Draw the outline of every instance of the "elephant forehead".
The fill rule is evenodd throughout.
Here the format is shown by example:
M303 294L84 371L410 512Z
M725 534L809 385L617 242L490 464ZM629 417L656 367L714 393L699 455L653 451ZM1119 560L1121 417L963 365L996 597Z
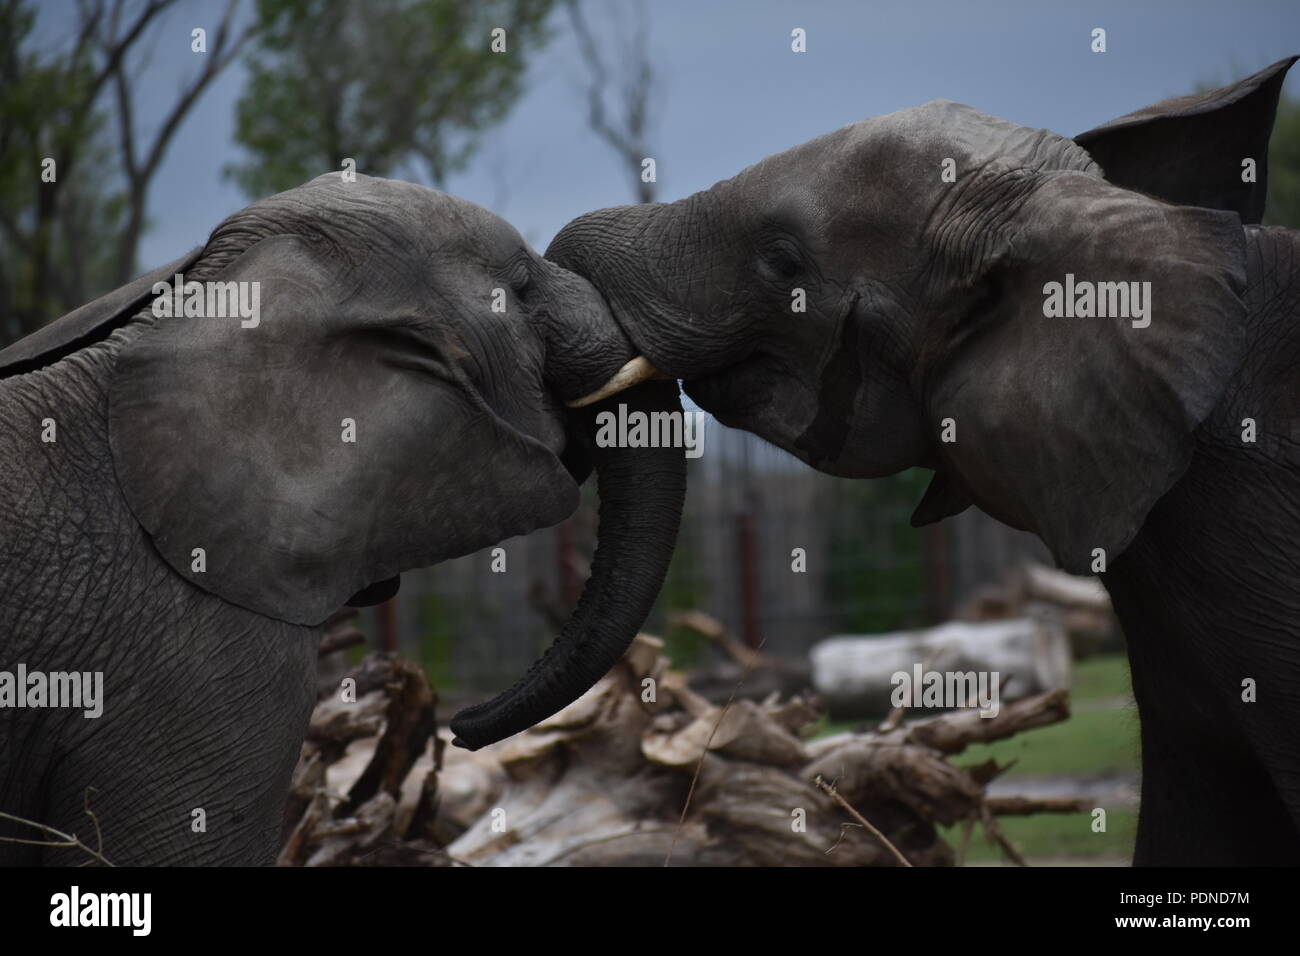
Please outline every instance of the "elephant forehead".
M942 163L952 160L957 179L997 161L1013 166L1037 170L1068 170L1084 172L1100 178L1101 171L1086 152L1074 142L1048 130L1025 127L949 100L936 100L926 104L860 120L764 160L751 171L771 181L810 178L848 198L845 187L860 184L878 188L900 187L907 195L923 201L934 194Z
M332 171L294 189L263 199L229 218L214 234L214 239L229 229L242 232L251 224L260 224L263 234L298 231L326 234L343 248L381 254L388 259L407 262L440 253L498 260L505 250L521 247L524 241L509 223L473 202L418 184L356 174L354 179Z

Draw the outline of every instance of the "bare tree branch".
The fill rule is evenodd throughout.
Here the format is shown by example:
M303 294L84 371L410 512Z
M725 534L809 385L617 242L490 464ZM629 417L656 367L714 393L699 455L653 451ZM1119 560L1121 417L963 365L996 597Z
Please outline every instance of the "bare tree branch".
M62 211L60 202L63 184L69 181L85 138L86 125L105 83L122 67L126 55L160 13L173 4L175 0L149 0L123 36L103 48L104 62L94 75L66 121L55 127L48 151L60 176L53 181L43 184L37 195L33 227L20 246L29 250L32 274L32 294L28 309L15 309L20 334L26 334L38 328L48 316L44 315L58 281L58 268L54 260L54 227ZM80 21L76 41L70 54L70 66L75 70L89 54L94 39L100 32L104 14L104 3L80 2L78 6ZM111 15L114 21L120 19L124 5L123 0L115 0Z
M112 73L117 95L119 130L124 169L128 182L129 213L117 245L116 280L126 282L134 272L136 255L146 216L149 184L156 173L175 133L203 91L239 54L255 31L255 25L250 25L231 41L233 21L241 0L228 0L203 68L195 79L181 92L140 160L136 151L132 104L133 96L125 66L120 60ZM116 42L110 32L107 43L110 50Z
M627 162L633 175L639 202L654 202L656 184L642 179L642 163L648 153L649 102L656 82L655 73L649 59L649 23L644 2L636 2L635 27L621 61L626 64L626 73L620 85L623 112L617 120L611 120L606 109L605 92L610 86L610 72L582 10L580 0L566 0L566 6L580 52L587 65L589 80L587 91L589 126Z

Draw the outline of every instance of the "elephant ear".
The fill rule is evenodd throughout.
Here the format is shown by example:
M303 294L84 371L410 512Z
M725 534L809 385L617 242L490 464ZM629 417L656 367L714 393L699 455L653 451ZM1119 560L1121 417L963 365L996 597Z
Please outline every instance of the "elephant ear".
M973 503L969 495L952 476L941 468L936 470L910 520L911 526L919 528L958 514L970 507Z
M1090 153L1112 183L1175 203L1236 212L1246 224L1261 222L1267 195L1268 147L1280 92L1286 73L1298 57L1288 57L1235 84L1207 92L1162 101L1075 136L1074 141ZM1253 158L1256 172L1253 181L1243 182L1243 161Z
M106 337L113 329L123 324L155 297L152 290L156 283L173 279L176 273L182 273L197 261L203 249L198 247L185 256L134 280L78 308L0 351L0 376L21 374L51 363L81 348L92 341Z
M130 508L169 565L186 580L233 603L290 623L316 625L353 595L365 599L404 569L433 564L561 520L577 506L577 489L547 447L511 428L483 403L458 366L462 352L423 302L369 277L374 270L326 265L307 241L295 235L263 239L224 269L216 281L257 284L261 319L249 328L237 318L163 318L140 332L119 355L110 388L110 441L117 478Z
M938 443L947 470L982 509L1013 526L1037 532L1068 572L1089 573L1098 548L1110 559L1124 551L1155 503L1184 473L1193 452L1193 433L1214 407L1245 355L1244 246L1239 218L1229 213L1165 204L1076 172L1040 175L1004 229L985 236L992 249L977 276L957 282L965 308L952 310L940 333L943 343L919 371L925 406L936 435L955 429L955 441ZM1120 303L1106 302L1106 316L1049 317L1051 283L1074 283L1078 307L1084 282L1136 283L1148 317L1113 317Z

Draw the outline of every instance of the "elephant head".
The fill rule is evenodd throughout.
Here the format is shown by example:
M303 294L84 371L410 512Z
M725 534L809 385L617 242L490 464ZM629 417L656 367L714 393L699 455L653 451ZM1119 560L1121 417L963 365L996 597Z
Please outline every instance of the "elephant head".
M333 174L256 203L220 224L205 247L79 310L0 354L0 375L45 367L92 341L116 335L122 340L107 389L108 427L115 479L127 504L163 559L183 579L234 604L282 621L315 626L351 596L360 604L392 594L400 571L436 563L563 520L578 506L578 485L595 465L601 499L598 545L588 586L558 641L512 690L453 719L460 744L475 748L524 729L579 697L617 661L649 612L671 555L684 492L682 450L595 447L590 409L570 413L563 404L594 389L635 355L596 291L584 280L538 257L509 224L471 203L413 184ZM676 383L654 382L627 395L628 404L656 411L678 408ZM234 293L250 311L215 310ZM185 280L179 296L166 286L179 274Z
M1071 140L941 101L856 123L764 160L728 180L678 202L604 209L576 218L557 235L546 255L595 283L652 371L683 379L686 393L725 424L753 431L823 471L842 476L882 476L919 464L937 473L913 520L921 525L974 504L1011 525L1038 532L1067 570L1086 571L1096 548L1121 552L1191 458L1193 432L1217 402L1244 351L1244 222L1257 222L1262 211L1268 138L1287 59L1225 90L1160 103ZM1048 291L1078 280L1135 295L1133 316L1049 318Z

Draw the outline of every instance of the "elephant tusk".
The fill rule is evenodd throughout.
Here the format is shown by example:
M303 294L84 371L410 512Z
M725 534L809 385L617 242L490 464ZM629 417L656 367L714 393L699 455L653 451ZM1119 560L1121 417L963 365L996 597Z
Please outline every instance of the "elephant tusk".
M575 408L585 407L647 380L671 378L667 374L657 369L643 356L637 356L628 362L601 387L595 391L581 398L566 403L568 407Z

